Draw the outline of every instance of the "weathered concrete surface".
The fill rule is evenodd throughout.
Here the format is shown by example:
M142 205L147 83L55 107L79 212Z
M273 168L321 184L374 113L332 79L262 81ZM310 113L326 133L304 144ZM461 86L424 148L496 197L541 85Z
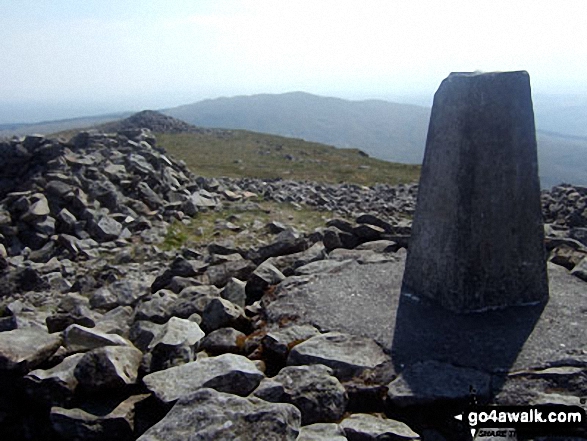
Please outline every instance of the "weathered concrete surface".
M526 71L477 74L454 73L444 80L435 95L431 116L404 281L404 292L432 299L447 309L458 312L468 312L486 308L511 306L545 301L548 296L535 131L529 77Z
M416 301L400 294L404 260L392 263L353 265L343 272L292 278L281 284L276 293L277 297L268 307L268 321L274 324L286 318L315 325L323 331L340 331L373 338L391 353L396 370L400 371L406 365L425 360L437 360L494 372L535 367L562 362L573 364L587 362L587 341L585 327L587 316L587 283L573 276L563 267L549 264L550 300L545 306L525 307L512 307L501 310L467 314L456 314L434 305Z

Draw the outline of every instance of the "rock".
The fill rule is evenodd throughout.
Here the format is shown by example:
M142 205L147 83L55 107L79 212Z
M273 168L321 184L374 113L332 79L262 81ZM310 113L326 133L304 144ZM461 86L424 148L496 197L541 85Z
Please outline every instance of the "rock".
M348 440L353 441L366 441L387 439L391 440L406 441L410 440L419 441L420 439L419 435L412 430L409 426L402 422L386 418L379 417L368 414L354 414L341 421L340 426L344 431Z
M96 222L90 223L90 230L93 238L100 242L112 241L118 238L123 230L123 226L113 218L107 216L103 216Z
M164 419L151 428L140 437L138 441L184 441L187 432L192 438L204 441L229 440L271 440L296 441L299 432L300 418L299 411L292 405L280 403L271 403L255 398L244 398L205 388L180 399Z
M587 281L587 256L586 256L572 269L571 274L585 281Z
M158 334L162 332L161 330L164 325L154 323L147 320L139 320L134 322L130 329L129 338L133 345L143 352L146 352L149 346Z
M117 334L123 337L128 337L130 329L130 324L134 318L134 310L129 306L119 306L105 313L96 323L95 329L108 334Z
M535 129L529 77L526 71L484 73L453 73L443 81L435 95L418 193L418 199L403 281L403 292L433 301L454 312L467 312L547 301L548 297L548 284L544 251L544 231L540 203L540 190Z
M83 357L77 364L74 371L74 375L78 382L79 387L88 392L102 392L106 390L117 390L136 382L138 374L138 370L142 357L142 353L136 348L129 346L108 346L91 350L83 355Z
M37 193L30 196L30 205L26 213L21 216L21 219L26 222L30 222L46 216L51 213L48 202L44 194Z
M578 241L583 245L587 247L587 228L583 227L578 227L574 228L571 228L569 232L569 236L570 238Z
M389 358L377 344L372 339L336 332L331 332L313 337L295 346L291 351L287 360L287 365L323 364L333 369L336 377L341 381L348 380L359 375L366 370L375 368L379 365L389 362Z
M250 321L246 316L243 309L222 298L213 298L208 304L202 314L202 327L205 332L211 332L217 329L227 327L231 327L244 332L249 331L250 325Z
M396 242L388 240L374 240L376 241L366 242L355 247L355 250L369 250L373 251L377 253L392 253L398 250L399 246Z
M373 263L379 263L392 262L396 260L396 257L392 255L386 255L375 252L371 250L360 250L354 249L350 250L346 249L337 249L330 252L329 259L334 260L340 260L344 261L353 260L360 264Z
M242 280L246 280L256 267L254 263L249 260L242 259L237 261L231 261L221 264L208 267L206 274L209 278L211 284L219 287L223 287L229 282L231 278L236 278Z
M328 273L337 273L346 270L352 264L352 260L348 259L346 260L322 260L309 263L300 267L296 269L295 274L300 276L306 275Z
M552 250L549 257L549 261L553 263L564 267L571 270L587 257L587 251L583 249L577 250L572 246L567 243L563 243Z
M242 308L246 307L245 306L246 300L246 284L247 283L235 278L231 278L228 282L224 288L220 293L221 297Z
M219 355L225 353L232 353L239 354L243 352L244 343L246 339L246 335L238 330L231 328L221 328L213 331L204 337L201 342L199 349L203 350L212 355Z
M78 383L73 371L83 356L83 354L75 354L65 358L61 363L47 370L39 369L32 371L24 377L27 384L27 390L34 399L50 405L55 405L62 406L71 400Z
M211 301L219 296L218 290L213 286L200 285L200 286L188 287L181 291L178 297L169 307L170 313L174 316L182 318L188 318L193 314L201 315Z
M327 251L331 251L338 248L343 248L352 249L359 243L355 235L349 232L342 231L335 227L329 227L324 231L324 235L323 242L325 247Z
M389 385L387 397L390 404L400 407L430 405L440 405L444 403L458 401L464 403L468 402L472 388L479 399L488 398L490 394L490 375L484 372L475 369L459 367L445 363L431 360L417 363L406 367Z
M117 304L123 306L134 306L139 300L148 295L149 292L148 285L139 281L133 280L119 280L107 286L111 293L115 296Z
M283 256L279 256L272 258L272 262L285 276L293 275L296 269L309 263L321 260L326 258L326 252L323 243L317 242L308 249L304 251Z
M254 391L253 395L270 402L282 402L294 404L300 411L302 418L302 424L306 425L321 422L325 423L338 421L344 414L348 400L346 392L341 383L332 375L333 370L323 365L312 365L310 366L290 366L283 368L274 378L262 380L258 388Z
M286 230L288 228L283 223L276 221L271 221L265 225L265 228L272 234L278 234Z
M95 325L93 314L89 309L82 307L78 311L74 312L56 313L49 316L45 319L46 325L49 333L59 332L64 330L72 324L77 324L84 327L93 328Z
M297 441L346 441L347 438L343 429L338 424L330 423L317 423L301 427Z
M150 374L144 377L143 381L147 388L163 403L172 403L182 397L186 397L199 389L209 387L219 391L244 396L252 392L264 377L263 373L259 371L255 363L240 355L224 354L219 356L206 358Z
M297 345L311 338L320 334L318 330L314 327L309 325L293 325L287 327L274 330L267 333L262 340L262 344L265 352L269 355L285 362L291 349Z
M149 297L147 297L141 301L136 308L136 320L148 320L160 324L166 323L173 315L172 307L174 303L179 298L176 294L168 290L161 290Z
M146 395L134 395L123 401L112 410L93 413L79 408L67 409L60 407L52 407L50 417L53 429L65 440L77 441L82 440L93 441L128 440L132 439L135 426L135 406L149 396Z
M118 335L114 334L108 334L91 328L87 328L76 324L72 324L64 332L64 345L69 353L79 352L83 352L102 347L109 346L133 346L129 341Z
M193 358L195 347L205 334L200 328L197 323L184 319L173 317L159 329L157 334L147 347L152 356L151 365L151 371L166 369L180 364L190 362Z
M248 258L258 264L262 263L269 258L279 256L291 254L303 251L307 248L307 243L305 239L298 234L289 229L282 232L277 235L275 241L267 245L261 247L248 253Z
M13 371L19 373L25 373L36 367L46 360L57 351L60 346L62 341L60 337L56 335L49 334L41 329L35 328L23 328L0 332L0 370L4 370Z
M268 262L265 262L260 265L255 270L250 276L247 282L246 286L247 304L250 304L260 299L267 288L272 285L277 285L286 278L275 266Z
M118 298L106 287L102 287L95 291L90 298L90 304L93 309L98 309L107 310L115 308L118 304Z
M365 224L375 226L381 229L387 233L394 233L394 227L388 222L375 215L366 213L357 217L355 220L358 224Z
M362 242L380 240L385 231L383 228L365 223L354 227L352 233Z

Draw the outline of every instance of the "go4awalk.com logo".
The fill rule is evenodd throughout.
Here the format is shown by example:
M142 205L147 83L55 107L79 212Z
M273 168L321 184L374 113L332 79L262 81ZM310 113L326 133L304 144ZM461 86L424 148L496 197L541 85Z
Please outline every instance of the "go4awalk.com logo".
M582 428L587 429L587 418L585 410L578 406L546 405L542 406L474 406L454 417L468 425L475 440L481 440L486 439L516 441L516 433L520 432L531 433L558 434L556 433L566 434Z

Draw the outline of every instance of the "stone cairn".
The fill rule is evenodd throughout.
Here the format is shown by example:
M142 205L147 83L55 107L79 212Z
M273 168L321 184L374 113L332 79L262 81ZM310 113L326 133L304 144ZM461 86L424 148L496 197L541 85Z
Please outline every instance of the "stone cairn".
M526 72L506 72L502 73L454 73L442 82L434 98L410 246L403 283L403 292L430 299L455 312L470 312L546 301L548 293L543 223L541 212L535 132L529 77Z

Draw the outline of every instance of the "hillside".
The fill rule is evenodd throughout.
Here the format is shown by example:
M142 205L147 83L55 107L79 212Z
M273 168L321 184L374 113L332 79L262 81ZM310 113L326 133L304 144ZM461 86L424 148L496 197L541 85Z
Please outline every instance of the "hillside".
M405 163L420 163L423 157L430 113L430 108L375 100L353 101L318 96L297 92L278 95L257 95L209 100L165 110L164 113L197 125L208 127L239 128L302 138L311 141L322 142L340 147L352 146L361 149L376 158ZM539 101L541 108L550 109L544 112L536 110L538 150L541 184L544 189L563 182L587 186L587 137L569 136L551 131L556 125L546 123L551 120L553 106L544 105L546 98L542 97ZM551 132L540 131L540 124L547 124Z
M420 169L419 165L393 163L370 157L359 149L343 149L304 140L242 130L213 129L197 127L180 120L155 111L145 110L122 120L95 126L99 131L116 132L141 128L147 128L156 134L159 144L175 157L184 161L191 170L199 176L214 177L222 176L237 178L241 177L271 179L279 178L331 183L345 182L364 185L372 185L377 183L394 184L418 181ZM78 131L70 130L55 134L66 138L74 136Z
M160 133L156 134L160 144L173 156L183 160L194 173L204 176L251 177L270 179L279 178L333 183L344 182L368 185L379 183L396 184L416 181L419 176L420 166L407 164L394 163L368 157L365 153L356 149L342 149L303 140L240 130L231 130L206 133L186 133L178 134Z
M165 110L164 113L198 126L243 129L304 139L345 148L351 147L360 148L372 156L382 159L407 163L418 163L422 160L430 109L413 105L393 103L379 100L351 101L335 98L318 96L300 92L295 92L277 95L266 94L209 100Z

